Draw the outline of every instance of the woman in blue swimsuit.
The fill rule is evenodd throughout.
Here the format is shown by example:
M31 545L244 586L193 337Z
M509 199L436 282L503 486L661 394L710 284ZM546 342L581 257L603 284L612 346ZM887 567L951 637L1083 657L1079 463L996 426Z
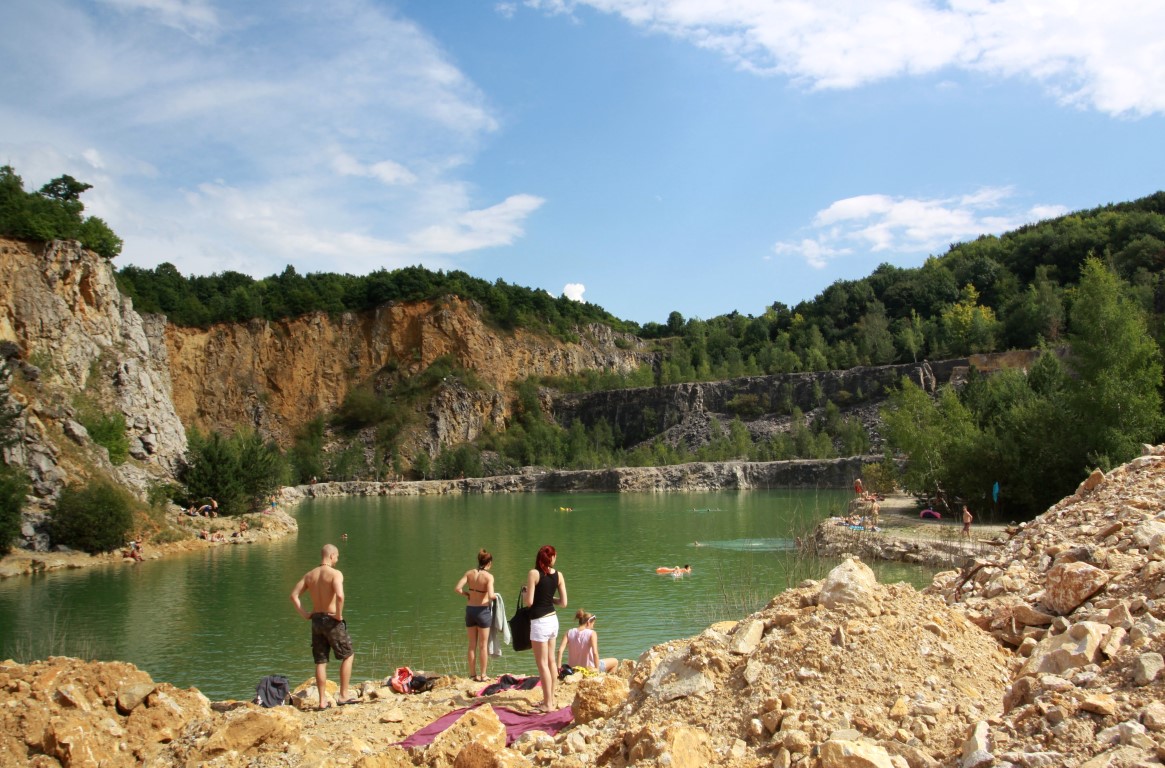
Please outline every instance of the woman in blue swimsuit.
M488 654L488 640L493 617L492 602L496 596L494 592L494 577L490 570L492 566L492 555L482 548L478 554L478 567L466 572L456 584L454 591L468 599L465 616L468 641L468 663L472 680L480 682L487 680ZM480 661L480 674L477 674L477 666Z

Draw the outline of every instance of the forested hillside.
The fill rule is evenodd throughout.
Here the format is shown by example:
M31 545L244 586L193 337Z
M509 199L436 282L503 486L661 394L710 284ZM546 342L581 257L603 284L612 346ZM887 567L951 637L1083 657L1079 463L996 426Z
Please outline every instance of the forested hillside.
M458 271L435 272L418 267L354 276L325 273L300 275L290 266L281 274L257 280L234 271L208 276L184 276L170 263L149 270L127 265L118 272L119 283L141 312L163 312L174 324L191 326L298 315L313 311L338 312L370 309L391 301L422 300L453 293L477 301L499 327L540 326L568 339L579 323L600 322L659 342L665 358L655 383L722 379L748 375L836 369L951 357L1060 342L1084 260L1090 255L1099 258L1128 284L1130 297L1146 312L1159 314L1165 306L1161 275L1165 262L1165 191L1136 201L1100 207L1033 224L1005 234L958 244L917 268L899 268L885 262L865 279L835 282L816 297L791 308L777 302L757 316L736 312L708 319L686 318L677 309L664 322L642 325L615 318L600 307L497 281L490 283Z

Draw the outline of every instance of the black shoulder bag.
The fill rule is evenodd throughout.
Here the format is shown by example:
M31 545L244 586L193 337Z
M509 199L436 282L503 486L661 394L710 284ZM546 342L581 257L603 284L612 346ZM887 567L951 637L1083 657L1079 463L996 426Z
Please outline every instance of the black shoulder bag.
M513 617L508 620L512 641L513 650L522 651L531 649L530 630L531 620L530 613L532 609L528 606L523 606L523 597L525 593L525 587L520 592L516 603L517 607Z

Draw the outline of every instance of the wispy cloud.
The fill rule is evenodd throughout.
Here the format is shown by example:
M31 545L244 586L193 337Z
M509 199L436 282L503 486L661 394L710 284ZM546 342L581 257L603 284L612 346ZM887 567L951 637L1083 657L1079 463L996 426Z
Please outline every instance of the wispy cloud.
M1165 27L1165 4L1135 0L1100 2L1065 2L1058 0L897 0L872 3L859 0L627 0L524 0L524 5L557 14L575 14L582 6L622 17L630 23L717 52L745 70L789 77L814 89L851 88L894 77L936 73L949 68L1002 77L1026 77L1042 84L1061 102L1111 114L1138 116L1165 112L1165 51L1159 31Z
M345 0L325 6L262 0L241 6L194 0L15 0L0 6L0 57L8 64L0 74L0 159L15 166L30 185L67 172L96 185L85 199L87 210L106 218L126 240L124 260L148 266L184 254L183 270L214 271L233 269L259 275L293 264L301 270L362 270L416 263L443 268L451 255L511 243L524 234L524 222L544 201L517 188L486 199L461 174L499 123L487 98L423 29L371 0ZM44 30L70 42L69 56L43 57Z
M834 259L855 254L875 254L883 252L898 254L937 253L953 243L990 233L1000 233L1026 223L1067 213L1067 209L1060 206L1040 205L1021 210L1010 203L1014 193L1010 188L985 188L969 194L945 199L915 199L876 194L857 196L836 201L816 214L809 228L813 234L796 242L778 242L772 249L777 256L801 256L811 267L824 268Z

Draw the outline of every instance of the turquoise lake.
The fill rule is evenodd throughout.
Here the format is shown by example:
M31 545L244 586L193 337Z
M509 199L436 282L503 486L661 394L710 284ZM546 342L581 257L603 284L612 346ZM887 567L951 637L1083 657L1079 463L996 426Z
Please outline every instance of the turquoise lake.
M696 635L714 621L742 618L791 584L822 575L836 563L815 561L795 551L794 539L851 497L848 490L654 494L533 494L351 498L307 501L293 510L300 533L279 542L223 546L135 565L114 565L0 581L0 657L26 661L54 654L133 662L159 681L198 688L213 700L251 697L261 676L284 673L295 684L312 676L309 624L295 613L288 594L300 576L319 562L319 548L329 542L338 545L347 596L345 614L356 649L353 680L384 679L398 666L467 676L464 604L452 589L482 546L493 553L496 584L512 614L518 590L541 544L555 545L570 604L558 612L563 634L580 606L597 615L601 655L635 659L654 643ZM490 663L490 673L534 674L533 656L508 650ZM928 584L931 572L911 566L881 566L879 580ZM656 567L691 564L693 573L680 579L655 573ZM328 673L336 681L339 666L333 661Z

